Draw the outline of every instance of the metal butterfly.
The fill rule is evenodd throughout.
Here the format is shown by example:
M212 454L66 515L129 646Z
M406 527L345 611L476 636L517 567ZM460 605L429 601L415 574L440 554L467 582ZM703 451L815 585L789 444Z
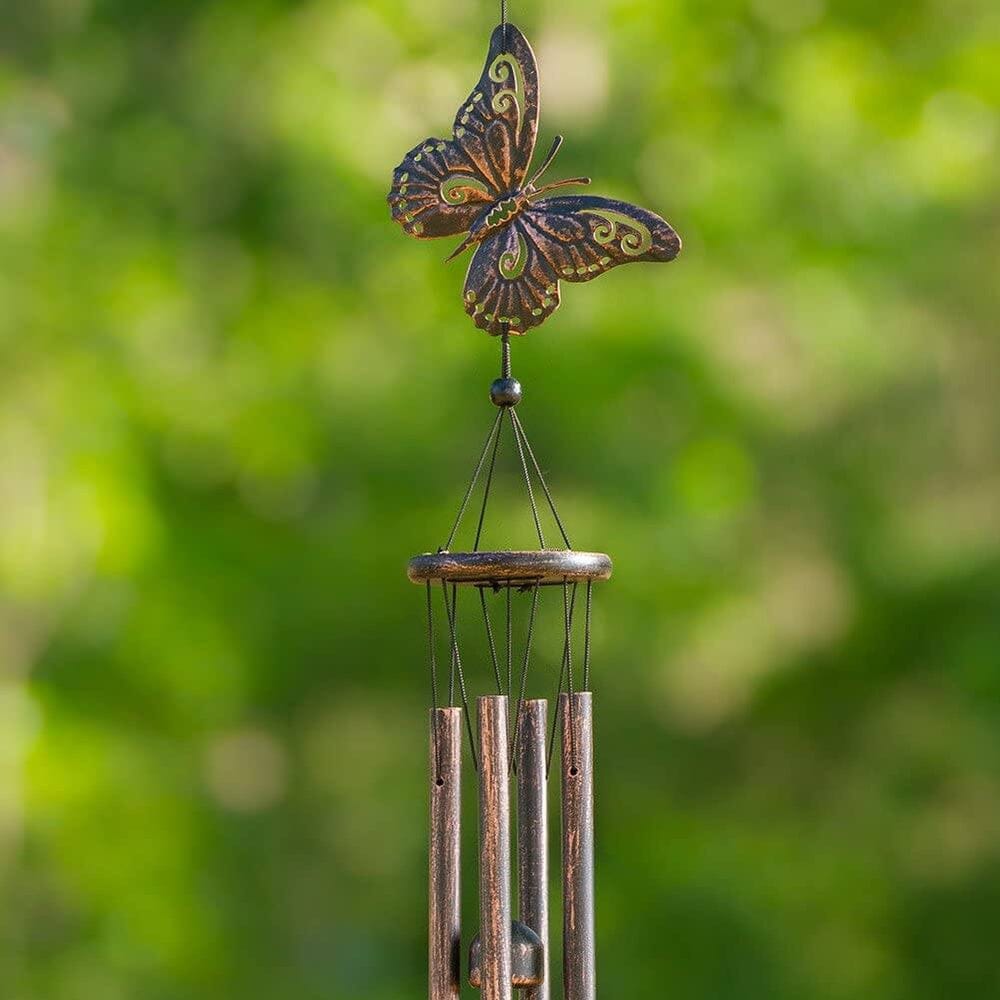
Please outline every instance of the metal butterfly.
M510 22L495 27L481 79L456 115L452 140L429 138L410 151L395 170L388 198L393 217L410 236L426 239L468 234L448 260L475 246L464 286L465 309L477 326L494 335L521 334L545 321L560 304L560 281L586 282L623 263L671 260L681 251L681 239L667 222L654 213L625 202L593 196L563 196L538 199L553 189L591 183L585 176L536 187L564 140L558 135L540 168L526 181L537 138L539 105L537 65L532 49L522 33Z

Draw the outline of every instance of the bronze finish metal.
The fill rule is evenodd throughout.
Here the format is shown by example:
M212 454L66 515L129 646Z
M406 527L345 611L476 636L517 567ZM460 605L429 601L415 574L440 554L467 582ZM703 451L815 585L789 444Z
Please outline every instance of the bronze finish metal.
M518 893L520 921L536 933L542 945L542 966L540 982L522 992L522 1000L549 1000L548 865L547 855L548 845L546 764L547 701L540 699L523 701L520 718L517 757L518 857Z
M571 695L563 694L559 697L562 728L562 870L563 894L564 1000L596 1000L593 861L593 783L592 696L589 691Z
M566 582L601 581L609 579L612 573L612 560L607 554L570 550L542 549L522 551L441 552L417 555L408 562L408 578L415 583L443 580L448 583L487 586L513 585L524 586L562 584Z
M460 965L461 943L460 912L460 808L462 713L460 708L451 707L430 710L429 789L430 807L429 892L429 1000L456 1000L460 995Z
M451 138L427 138L408 152L394 172L388 199L393 217L409 235L422 239L464 235L452 258L473 247L463 294L465 310L477 327L493 335L517 335L541 324L559 307L562 281L587 282L624 263L671 261L681 250L681 240L671 226L657 214L626 202L594 196L544 197L550 190L591 183L589 178L578 177L539 186L538 182L563 142L558 135L540 169L529 175L538 128L539 92L536 60L527 40L513 24L504 22L493 30L485 66L479 81L456 115Z
M507 696L491 695L478 698L479 758L479 823L481 974L481 989L483 1000L512 1000L511 909L509 819L508 737L507 733L508 701Z
M514 988L524 989L536 986L542 982L545 971L545 950L540 939L534 930L515 919L511 924L511 964L512 970L511 983ZM470 965L469 978L470 984L475 988L481 988L482 960L481 938L477 934L470 947ZM523 995L527 997L531 993L526 991Z

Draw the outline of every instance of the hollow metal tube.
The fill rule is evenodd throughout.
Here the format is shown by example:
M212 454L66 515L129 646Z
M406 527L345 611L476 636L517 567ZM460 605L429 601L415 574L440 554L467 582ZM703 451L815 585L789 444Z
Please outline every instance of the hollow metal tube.
M460 810L462 709L455 707L431 709L430 718L429 789L430 807L429 890L429 973L428 990L429 1000L456 1000L460 995L460 965L461 943L460 910Z
M483 1000L512 1000L509 810L508 747L507 723L508 699L504 696L492 695L478 698L479 759L480 931L482 953L481 992Z
M581 692L572 695L562 694L560 698L562 729L562 845L564 1000L596 1000L593 855L593 749L591 692Z
M518 860L518 886L519 920L537 933L544 946L543 980L540 985L524 988L521 992L522 1000L549 1000L548 866L547 853L548 834L546 764L547 701L543 700L528 700L523 703L519 727L517 760Z

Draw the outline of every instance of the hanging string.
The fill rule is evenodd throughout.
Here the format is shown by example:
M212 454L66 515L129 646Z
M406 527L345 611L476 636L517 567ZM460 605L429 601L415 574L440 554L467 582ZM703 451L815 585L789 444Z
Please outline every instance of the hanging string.
M533 519L540 548L545 549L544 537L540 521L538 509L532 486L521 435L520 424L516 414L511 410L511 420L518 452L523 473Z
M572 545L569 539L555 504L553 497L530 444L518 414L512 410L511 419L515 429L515 433L519 435L529 456L543 490L554 519L567 549L572 549Z
M501 24L504 30L503 37L504 46L506 47L507 43L507 33L506 28L508 21L508 4L507 0L500 0L500 10Z
M485 589L480 586L479 591L482 610L488 642L489 651L492 664L494 671L498 695L502 695L503 691L502 682L496 646L492 627L489 615L485 593Z
M448 704L454 707L455 699L456 661L458 657L457 643L454 638L454 630L451 635L448 695ZM447 591L444 581L442 581L442 588L444 596L447 619L451 628L454 617L457 616L457 592L455 586L452 587L452 603L449 608Z
M532 601L530 610L517 704L515 715L513 736L511 743L509 769L514 771L519 741L519 724L526 691L526 683L535 624L539 592L539 584L535 583L532 589Z
M481 452L475 469L466 491L450 533L446 542L440 551L449 551L457 533L480 475L494 437L499 434L499 426L504 412L501 408L495 418Z
M592 605L592 589L593 581L588 578L586 586L586 599L584 645L583 688L586 692L591 690L590 670L591 652L591 627Z
M576 740L574 714L574 692L572 650L572 606L568 596L568 587L565 579L563 584L566 662L568 683L567 718L569 733L569 749L570 773L574 776L577 772ZM573 584L573 604L575 604L576 590L577 584Z
M568 614L565 610L565 593L566 589L564 583L564 617L568 624L564 637L564 645L555 701L555 708L550 733L547 757L546 776L550 772L556 734L560 717L561 704L560 700L568 661L571 659L570 639L575 608L576 588L575 584L570 596Z
M439 702L437 670L431 588L431 583L428 579L426 583L426 599L431 688L433 714L432 719L433 737L435 756L435 783L442 784L441 770L440 747L438 736L438 712Z
M484 521L491 490L500 440L502 436L502 424L505 408L500 408L495 428L497 428L494 438L494 442L487 474L474 543L473 551L478 551L484 525Z
M456 588L452 587L452 602L449 602L447 586L443 579L441 584L445 605L446 614L448 619L452 659L452 671L457 672L474 770L478 771L478 765L466 686L460 656L457 637L456 618ZM453 702L453 689L450 697Z
M511 596L511 583L508 581L506 589L506 655L507 685L506 692L509 698L512 687L512 654L513 650L512 639L512 619Z

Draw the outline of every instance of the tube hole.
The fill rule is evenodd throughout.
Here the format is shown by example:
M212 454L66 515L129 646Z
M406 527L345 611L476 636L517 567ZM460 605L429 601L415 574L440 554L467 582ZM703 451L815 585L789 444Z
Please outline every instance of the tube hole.
M438 787L442 787L445 783L443 778L442 777L438 777L435 782L436 786Z
M576 766L572 766L569 771L570 777L577 777L579 772Z

